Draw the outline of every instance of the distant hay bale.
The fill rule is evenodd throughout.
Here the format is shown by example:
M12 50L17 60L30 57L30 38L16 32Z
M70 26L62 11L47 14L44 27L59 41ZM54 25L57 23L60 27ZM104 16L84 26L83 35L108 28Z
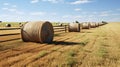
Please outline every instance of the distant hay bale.
M11 24L6 24L5 27L11 27Z
M91 28L95 28L96 26L95 22L90 22L90 26Z
M69 33L70 32L80 32L81 28L80 29L80 24L78 23L70 23L68 26Z
M63 26L63 24L61 23L57 24L60 26Z
M42 21L38 21L36 22L31 22L27 23L21 28L21 32L22 40L25 42L32 42L45 43L51 43L53 41L54 33L53 27L51 23L47 21L43 22Z
M97 27L99 27L99 23L96 22L95 25Z
M82 23L82 29L90 29L90 23L86 22Z
M23 23L19 23L19 25L21 24Z
M100 26L104 25L104 23L100 22L99 25Z
M102 21L103 25L108 24L106 21Z
M19 22L19 27L21 27L25 24L20 23Z
M75 23L80 23L77 21L75 21Z

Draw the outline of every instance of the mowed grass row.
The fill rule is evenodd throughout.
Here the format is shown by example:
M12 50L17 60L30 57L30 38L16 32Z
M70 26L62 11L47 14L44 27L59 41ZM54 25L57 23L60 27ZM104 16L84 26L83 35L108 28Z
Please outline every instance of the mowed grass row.
M22 53L14 56L10 56L12 54L8 55L8 58L3 58L3 60L0 62L0 65L4 65L4 67L7 67L8 65L15 67L17 66L26 66L26 67L41 67L42 65L43 67L119 67L120 66L120 36L119 36L120 30L120 26L119 27L120 23L110 23L106 25L97 28L94 28L89 30L83 30L82 32L76 33L75 32L70 33L68 32L68 33L64 33L58 36L55 36L55 38L54 41L57 41L54 43L53 44L49 44L49 45L53 45L55 47L47 48L47 49L40 50L42 49L42 47L41 48L32 49L32 48L34 48L39 46L42 45L42 44L31 43L29 42L29 43L26 43L26 46L25 43L21 41L18 41L18 42L11 42L11 44L9 43L9 45L14 45L14 44L18 44L21 45L21 46L16 46L16 47L14 47L14 49L16 48L19 48L20 49L12 50L13 49L13 46L12 49L10 49L10 52L9 51L7 53L14 52L17 51L18 53L24 51L25 49L22 49L23 47L22 46L25 46L24 48L26 47L27 48L27 45L32 45L32 47L28 47L28 49L32 49L32 50L30 50L28 52L25 53ZM4 55L2 55L2 53L1 53L1 57L3 56L4 57L6 53L4 53ZM7 61L7 59L9 60L8 62L4 62ZM46 47L47 47L47 44L43 44L46 45ZM12 61L9 60L9 59L12 59ZM22 47L22 48L19 48L19 47ZM5 51L5 50L2 50L2 51ZM5 45L8 43L4 44ZM23 43L24 45L22 45ZM34 44L33 46L32 44ZM19 57L22 57L22 58ZM24 59L21 59L24 58Z
M95 35L98 36L98 37L95 42L93 48L88 51L92 51L91 50L93 51L89 53L84 60L81 66L82 67L119 67L120 65L120 58L119 60L120 56L120 49L119 44L120 46L120 41L118 41L120 38L119 34L117 33L120 33L120 29L119 31L120 25L119 27L120 23L110 23L96 30Z

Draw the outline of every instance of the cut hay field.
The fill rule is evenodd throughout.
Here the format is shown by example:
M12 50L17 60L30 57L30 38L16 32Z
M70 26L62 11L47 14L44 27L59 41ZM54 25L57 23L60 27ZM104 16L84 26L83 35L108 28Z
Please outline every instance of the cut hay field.
M20 34L16 35L6 36L0 36L0 67L120 67L120 23L109 23L105 25L95 28L94 28L87 30L83 30L80 32L68 32L66 33L64 32L60 34L56 34L55 32L55 35L53 43L49 44L45 43L43 44L28 42L27 43L22 41L21 38ZM0 30L0 34L11 33L18 33L21 31L19 30L10 30L8 31Z

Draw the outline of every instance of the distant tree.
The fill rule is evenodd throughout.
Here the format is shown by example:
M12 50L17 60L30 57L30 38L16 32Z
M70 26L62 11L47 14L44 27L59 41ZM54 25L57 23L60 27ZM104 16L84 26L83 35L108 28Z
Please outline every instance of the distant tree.
M1 21L0 21L1 24L3 22Z
M77 21L75 21L75 23L80 23Z

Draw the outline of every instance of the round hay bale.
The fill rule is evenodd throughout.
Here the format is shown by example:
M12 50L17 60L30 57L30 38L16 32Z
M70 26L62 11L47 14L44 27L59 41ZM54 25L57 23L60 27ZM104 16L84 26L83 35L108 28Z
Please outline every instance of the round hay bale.
M6 27L11 27L11 24L6 24Z
M91 24L90 22L90 27L93 28L97 27L96 26L96 25L93 21Z
M22 27L24 25L21 23L19 23L19 27Z
M31 22L27 23L21 28L21 32L22 40L25 42L32 42L45 43L51 43L53 41L54 33L53 27L51 23L47 21L43 22L42 21L38 21L36 22Z
M19 25L21 24L23 23L19 23Z
M99 27L99 23L95 23L96 27Z
M70 32L80 32L80 24L78 23L70 23L68 26L69 33Z
M19 27L21 27L25 24L20 24Z
M63 26L63 24L61 23L57 24L60 26Z
M100 21L99 26L105 25L101 22Z
M90 23L85 22L83 23L82 24L82 29L90 29Z

